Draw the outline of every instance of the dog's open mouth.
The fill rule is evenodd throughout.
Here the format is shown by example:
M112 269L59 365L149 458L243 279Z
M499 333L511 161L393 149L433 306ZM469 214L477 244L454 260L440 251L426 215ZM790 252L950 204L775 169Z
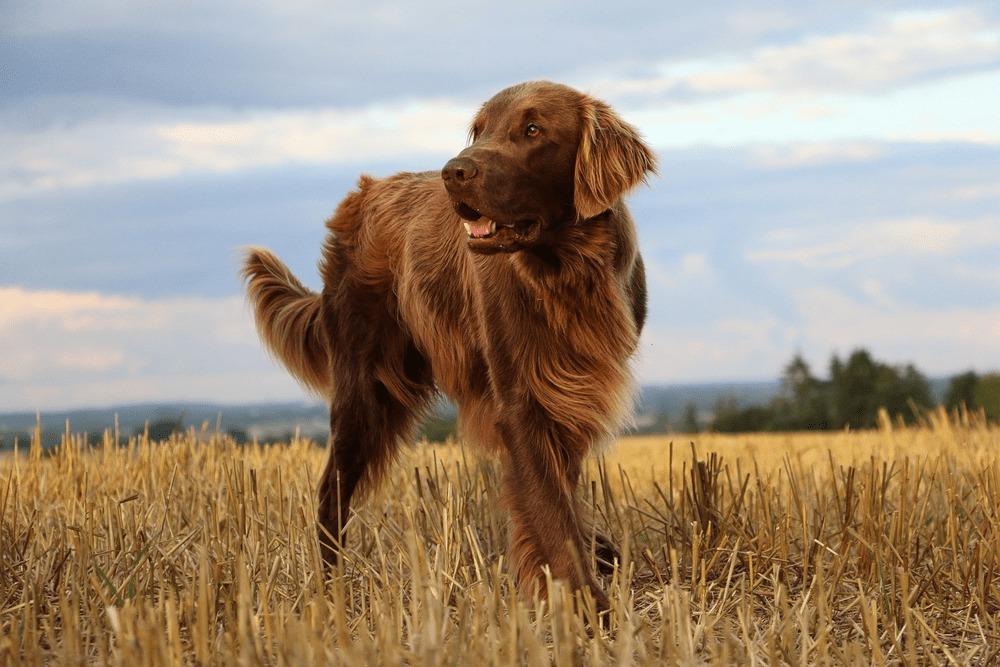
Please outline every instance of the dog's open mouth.
M526 219L508 223L499 223L485 216L478 210L464 202L454 202L456 213L463 219L465 229L469 238L469 248L474 251L487 253L492 252L513 252L534 244L540 233L542 222L538 219Z

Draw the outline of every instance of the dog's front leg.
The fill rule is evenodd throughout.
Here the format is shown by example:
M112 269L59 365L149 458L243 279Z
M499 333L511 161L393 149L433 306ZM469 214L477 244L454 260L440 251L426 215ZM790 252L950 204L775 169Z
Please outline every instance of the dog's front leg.
M530 430L531 420L517 420L508 427L500 426L505 445L504 498L511 512L513 522L509 552L511 566L521 591L530 595L533 590L542 595L546 594L542 566L548 565L554 578L564 580L577 589L589 588L600 612L608 608L608 598L598 585L584 559L585 547L581 539L583 533L575 493L585 449L564 446L554 429L542 427L536 433Z

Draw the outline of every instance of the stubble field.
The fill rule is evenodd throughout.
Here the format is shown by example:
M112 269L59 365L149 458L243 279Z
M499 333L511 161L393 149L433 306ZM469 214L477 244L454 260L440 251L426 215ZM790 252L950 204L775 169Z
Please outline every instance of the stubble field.
M352 519L347 556L334 579L321 577L314 528L315 486L326 452L311 442L241 447L206 430L158 444L135 438L119 448L110 432L103 446L87 450L72 436L52 456L36 448L0 458L0 664L480 665L731 664L996 664L1000 653L1000 429L935 412L918 428L884 427L872 432L727 436L710 434L624 439L591 463L583 490L601 525L618 539L626 561L605 583L613 603L605 627L586 624L588 602L557 585L547 602L518 598L502 560L508 526L499 498L500 468L461 446L417 445L405 452L387 480Z

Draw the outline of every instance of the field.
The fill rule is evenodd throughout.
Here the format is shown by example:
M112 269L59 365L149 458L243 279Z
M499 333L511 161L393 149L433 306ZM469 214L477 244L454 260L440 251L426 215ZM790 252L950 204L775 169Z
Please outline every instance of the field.
M72 436L51 456L36 446L0 460L0 664L472 665L739 664L998 664L1000 652L1000 429L935 412L918 428L902 428L884 419L880 431L748 436L699 435L623 439L591 464L584 490L599 522L620 540L626 562L605 583L613 602L606 627L586 624L593 605L556 584L547 602L517 598L503 561L507 526L498 498L499 468L458 445L410 447L381 488L353 516L344 566L331 581L319 575L314 489L326 452L310 442L241 447L206 428L159 444L135 437L119 448L111 432L101 447L86 449Z

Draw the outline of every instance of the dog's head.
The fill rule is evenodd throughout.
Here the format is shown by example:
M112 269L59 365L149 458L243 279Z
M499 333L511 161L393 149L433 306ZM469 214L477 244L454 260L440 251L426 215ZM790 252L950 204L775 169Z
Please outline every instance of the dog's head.
M619 118L606 104L566 86L547 82L529 82L503 90L484 104L473 121L470 132L471 144L445 165L441 174L456 212L464 220L471 250L483 253L512 252L546 243L565 224L596 216L611 208L624 193L645 179L647 173L655 172L655 159L634 128Z

